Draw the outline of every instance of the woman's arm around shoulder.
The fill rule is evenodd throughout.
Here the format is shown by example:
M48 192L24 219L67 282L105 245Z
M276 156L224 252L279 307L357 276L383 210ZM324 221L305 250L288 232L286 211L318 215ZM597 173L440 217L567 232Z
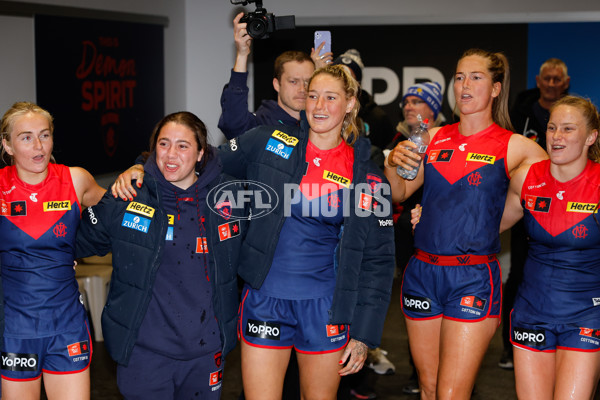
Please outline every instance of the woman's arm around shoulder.
M91 174L85 169L78 167L69 167L73 183L79 202L83 208L97 204L100 200L106 191L105 189L99 186Z
M222 163L224 173L238 179L245 179L248 165L253 161L257 160L265 148L267 135L268 126L259 126L248 131L242 135L228 141L218 147L218 155Z
M507 164L509 173L511 177L522 166L529 165L549 158L546 151L535 142L519 134L513 134L509 141L507 152Z
M500 225L500 233L510 228L523 217L523 209L521 205L521 193L524 182L531 165L527 164L522 166L515 171L511 179L506 199L504 211Z

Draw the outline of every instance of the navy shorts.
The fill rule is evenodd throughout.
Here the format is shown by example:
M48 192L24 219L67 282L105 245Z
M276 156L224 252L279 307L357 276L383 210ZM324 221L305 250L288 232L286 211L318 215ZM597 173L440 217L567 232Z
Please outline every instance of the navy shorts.
M4 345L2 353L1 373L3 378L8 380L19 381L34 380L40 377L41 373L65 374L81 372L88 368L91 361L92 352L90 332L86 321L79 330L46 337L32 339L12 338L4 337Z
M511 313L511 319L510 323L511 329L511 343L516 347L531 351L542 352L554 352L558 349L587 352L595 352L600 351L600 319L581 322L577 323L557 324L544 323L536 321L525 315L520 315L518 310L513 309Z
M122 395L129 400L164 399L190 399L219 400L221 395L224 361L220 350L216 350L205 355L187 360L177 360L140 347L134 346L129 362L127 366L117 365L117 384Z
M241 338L250 346L279 349L295 347L298 352L315 354L335 352L345 347L349 340L349 325L329 325L329 311L331 307L332 296L320 298L300 300L281 299L267 296L246 286L242 295L238 332Z
M478 256L472 255L450 256L436 256L417 250L416 254L410 260L405 270L401 294L401 303L404 314L407 318L417 320L432 319L442 317L453 320L468 322L474 322L489 318L499 318L501 313L501 271L500 266L495 256Z

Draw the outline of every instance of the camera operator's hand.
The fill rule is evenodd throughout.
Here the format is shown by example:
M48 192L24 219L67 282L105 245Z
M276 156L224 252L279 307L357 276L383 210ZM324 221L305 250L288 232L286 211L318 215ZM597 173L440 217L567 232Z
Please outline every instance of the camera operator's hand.
M333 61L333 53L331 52L324 53L323 55L319 56L319 54L326 42L322 42L317 48L311 48L311 58L315 65L315 69L318 69L332 63Z
M247 63L248 57L251 51L250 46L251 48L252 38L248 34L246 29L247 27L247 23L239 23L240 20L245 13L241 12L233 19L234 31L234 39L237 52L236 57L236 61L233 70L236 72L247 72Z

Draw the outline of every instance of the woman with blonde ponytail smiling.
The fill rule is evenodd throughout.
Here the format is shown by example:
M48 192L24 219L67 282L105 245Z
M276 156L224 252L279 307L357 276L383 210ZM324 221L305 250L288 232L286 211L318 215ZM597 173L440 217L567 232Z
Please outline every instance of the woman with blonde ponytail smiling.
M275 189L283 203L267 216L251 220L242 253L239 273L246 283L242 297L240 328L244 392L247 399L281 399L283 380L292 349L296 351L300 373L300 386L303 399L335 399L341 376L358 372L365 362L368 348L379 345L390 296L394 267L393 228L391 222L389 187L381 171L369 160L370 146L367 140L359 138L356 125L358 84L340 65L323 67L315 72L309 84L306 105L299 128L259 127L244 134L233 144L222 146L220 154L226 172L239 178L259 181Z

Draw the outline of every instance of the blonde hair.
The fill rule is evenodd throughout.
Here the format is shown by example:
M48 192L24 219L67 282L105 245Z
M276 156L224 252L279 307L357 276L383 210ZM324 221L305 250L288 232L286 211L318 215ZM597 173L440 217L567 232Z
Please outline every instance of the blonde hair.
M2 118L0 125L0 134L2 138L6 140L9 144L11 140L10 134L14 127L14 125L17 119L30 113L40 114L46 118L49 124L50 134L53 135L54 127L52 115L47 111L34 103L25 101L23 102L16 102L7 110ZM0 156L7 165L12 165L13 161L13 157L7 153L3 143ZM51 158L51 162L55 162L53 156Z
M505 55L500 52L495 53L480 49L474 48L464 52L459 61L468 56L479 56L488 60L488 71L492 78L492 83L501 82L501 89L499 95L493 100L492 107L492 120L501 127L510 131L514 131L510 118L508 108L508 104L510 81L510 71L508 61Z
M586 121L586 126L589 132L596 130L600 133L600 117L597 109L592 102L588 99L576 96L568 95L554 102L550 109L550 114L558 107L562 105L574 107L581 112ZM598 137L597 137L594 143L589 147L588 154L588 159L595 161L600 163L600 145Z
M351 75L343 65L329 65L316 70L313 74L309 82L309 90L311 83L316 76L323 74L327 74L337 79L341 82L347 99L354 98L356 99L354 106L350 112L346 113L342 126L341 133L342 138L350 145L354 144L358 137L359 133L357 117L360 106L358 98L359 90L359 84Z

